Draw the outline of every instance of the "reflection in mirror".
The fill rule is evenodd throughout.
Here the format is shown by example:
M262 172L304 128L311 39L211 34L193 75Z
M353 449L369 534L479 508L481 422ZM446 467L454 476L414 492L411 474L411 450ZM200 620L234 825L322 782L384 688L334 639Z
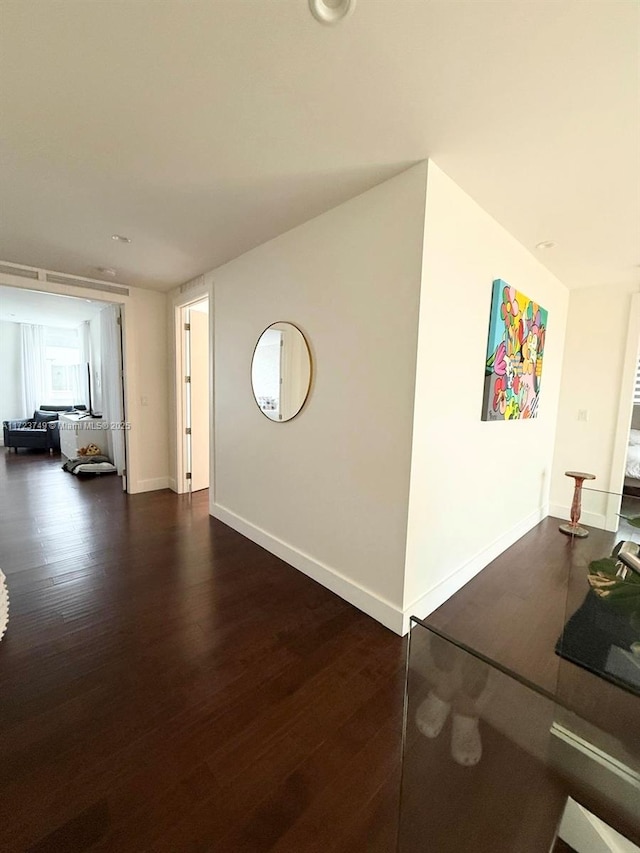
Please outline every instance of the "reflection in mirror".
M286 421L292 419L302 408L309 392L311 376L311 363L308 345L302 332L293 324L285 322L278 322L267 328L260 337L254 351L252 363L252 385L254 397L263 414L270 419L276 421Z

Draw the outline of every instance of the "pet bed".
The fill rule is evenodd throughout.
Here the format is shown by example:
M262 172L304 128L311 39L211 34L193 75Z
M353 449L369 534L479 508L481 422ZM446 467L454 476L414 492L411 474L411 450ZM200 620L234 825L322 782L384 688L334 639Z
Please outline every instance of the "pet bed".
M82 456L67 460L62 466L63 470L76 475L81 474L91 474L114 473L117 471L116 467L107 456L98 455L92 456Z

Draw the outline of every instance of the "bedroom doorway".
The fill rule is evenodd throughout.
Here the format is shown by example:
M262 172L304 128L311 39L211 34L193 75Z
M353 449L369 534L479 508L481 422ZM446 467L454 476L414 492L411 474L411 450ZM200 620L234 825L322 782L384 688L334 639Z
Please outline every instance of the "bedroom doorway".
M123 342L122 330L124 306L120 303L3 284L0 289L0 406L5 464L17 466L14 457L25 457L19 471L38 470L44 454L54 460L65 479L73 473L73 480L87 482L93 476L111 474L126 492L127 426L125 412Z
M633 391L631 424L628 432L623 485L619 513L619 522L618 531L619 537L627 541L632 541L640 543L640 529L631 524L628 519L640 517L640 357L636 362L636 370Z
M209 343L209 298L207 296L181 307L180 312L182 369L180 373L181 402L180 455L182 462L183 481L181 491L193 493L210 487L210 425L211 395Z
M620 384L620 399L617 426L614 442L606 515L606 529L618 532L619 536L632 541L640 542L640 529L629 524L625 519L640 516L640 294L635 293L631 296L626 347Z

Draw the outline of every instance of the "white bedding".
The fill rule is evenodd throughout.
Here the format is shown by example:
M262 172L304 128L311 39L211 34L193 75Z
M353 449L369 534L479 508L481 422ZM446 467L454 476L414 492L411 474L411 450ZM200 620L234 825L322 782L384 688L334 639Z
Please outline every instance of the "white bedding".
M628 447L627 461L626 464L625 476L637 479L640 479L640 445L633 444Z

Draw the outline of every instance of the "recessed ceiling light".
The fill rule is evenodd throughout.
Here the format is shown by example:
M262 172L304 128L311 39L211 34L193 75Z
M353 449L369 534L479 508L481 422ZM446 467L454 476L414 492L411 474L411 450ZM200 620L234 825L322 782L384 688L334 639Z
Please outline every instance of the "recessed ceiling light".
M355 6L356 0L309 0L310 11L316 19L322 23L329 24L335 24L352 12Z
M96 269L100 274L109 276L114 277L116 276L117 272L114 268L104 267L96 267Z
M555 248L557 245L557 243L553 241L542 241L537 244L535 248L541 250L546 250Z
M131 239L125 236L117 234L113 234L112 236L112 240L121 242L126 243L131 243Z

